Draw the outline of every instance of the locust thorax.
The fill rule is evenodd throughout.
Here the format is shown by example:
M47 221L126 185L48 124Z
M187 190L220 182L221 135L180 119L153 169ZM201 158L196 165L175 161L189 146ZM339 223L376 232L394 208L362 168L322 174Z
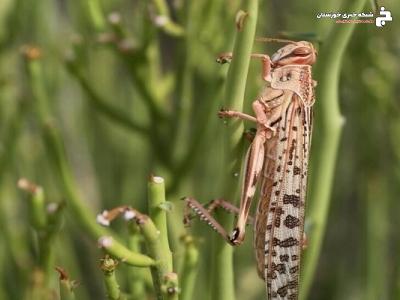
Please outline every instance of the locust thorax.
M316 50L310 42L302 41L294 42L287 45L279 49L271 58L272 63L276 66L281 66L293 64L307 65L311 65L315 63L317 54Z

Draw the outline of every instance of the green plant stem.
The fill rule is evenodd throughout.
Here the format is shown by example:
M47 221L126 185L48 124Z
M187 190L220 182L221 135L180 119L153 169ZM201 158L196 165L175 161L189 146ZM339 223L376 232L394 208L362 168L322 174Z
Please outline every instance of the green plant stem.
M338 92L339 80L343 55L355 26L355 24L335 24L325 42L319 52L315 75L318 82L317 91L316 115L315 124L315 136L311 156L312 161L311 170L309 201L307 219L311 225L310 231L307 232L309 243L308 247L304 254L301 284L300 299L307 299L310 290L318 260L325 231L329 208L337 155L342 128L344 121L340 113ZM367 0L356 0L348 4L342 11L347 11L360 12Z
M164 32L172 36L174 36L178 37L183 35L184 34L184 30L182 27L171 20L170 12L167 4L166 1L162 0L153 0L154 5L157 11L157 16L158 20L163 20L158 25Z
M167 300L178 300L179 291L178 282L178 277L176 273L171 272L164 275L162 289L163 298Z
M51 277L51 273L54 267L55 257L55 244L57 236L60 230L63 218L62 213L63 215L64 205L56 203L49 203L46 208L46 219L47 219L45 228L38 231L39 241L39 261L40 265L44 272L45 278L45 282L48 283ZM50 209L49 207L54 207Z
M38 231L42 230L46 227L47 221L46 211L45 204L45 198L43 188L32 183L31 183L24 179L20 179L18 183L19 187L25 190L29 193L30 197L29 202L29 209L32 226Z
M107 256L101 260L101 263L100 268L102 269L104 277L104 281L106 288L108 299L113 300L122 300L127 298L121 293L119 284L118 284L115 272L118 263L119 262L108 256Z
M108 298L108 299L113 300L120 300L121 298L121 293L116 279L115 272L106 272L108 273L104 273L104 279L106 287Z
M65 280L60 280L60 300L74 300L76 299L75 294L71 288L69 282L68 282Z
M246 83L250 60L251 53L255 36L258 10L258 0L249 0L243 5L243 9L247 14L244 20L242 29L236 33L235 42L233 52L233 59L228 72L224 101L224 106L230 109L242 111L243 107ZM242 153L242 136L244 127L242 121L234 120L228 120L224 132L224 171L223 197L232 201L238 195L239 177ZM211 279L212 299L217 300L235 300L233 272L233 248L218 236L213 241L213 251L212 255L213 259L211 274ZM219 220L222 226L228 228L232 225L233 217L226 214L221 216Z
M139 124L134 121L123 111L114 106L100 96L93 88L84 76L79 68L72 59L66 61L67 68L71 74L76 78L84 91L87 95L92 107L102 114L107 117L111 120L121 125L134 132L138 133L142 135L148 134L147 128Z
M385 299L389 299L389 290L388 281L384 274L389 274L387 267L389 254L387 245L390 239L388 236L388 220L389 215L388 204L389 200L387 191L386 184L382 178L372 175L367 180L362 181L367 183L367 187L364 183L361 187L362 191L363 199L366 199L367 211L366 217L367 237L367 276L365 296L365 300Z
M147 51L157 50L151 47L155 46L150 42L140 47L121 46L121 42L127 39L127 37L123 35L121 36L117 36L117 43L112 44L115 52L126 66L137 91L140 95L152 117L160 121L164 121L168 118L160 104L161 101L158 98L159 94L152 89L152 85L149 84L149 78L150 74L149 66L151 63L148 58L153 55ZM157 60L157 56L153 52L154 56L151 58ZM123 34L122 29L120 34Z
M199 252L193 240L190 236L185 236L183 241L185 245L185 251L183 263L181 273L180 271L181 277L181 293L180 300L189 300L193 299L193 293L196 282L197 273L198 273Z
M177 93L174 108L174 116L171 120L171 128L170 133L172 137L172 148L175 149L175 153L172 153L175 162L185 153L185 148L180 145L188 145L188 139L191 129L191 113L193 102L193 91L192 78L193 72L191 64L191 53L194 42L192 38L193 33L190 25L194 22L191 18L192 7L194 7L194 2L189 1L184 4L187 17L185 21L186 25L186 36L179 41L181 47L177 54L177 62L179 66L177 74L176 87Z
M163 249L162 244L160 238L160 232L155 226L152 220L148 216L136 213L137 217L137 223L141 229L141 231L145 240L147 248L149 254L157 263L151 267L151 271L153 279L153 285L155 289L157 299L162 300L164 299L162 291L162 286L165 275L172 272L169 268L173 263L167 260L170 258L169 249Z
M73 280L70 279L68 274L63 268L59 267L55 267L55 270L58 272L59 276L59 284L60 300L74 300L75 298L74 290L77 286L77 282Z
M169 247L166 214L165 190L164 179L160 177L151 176L148 185L148 190L149 212L154 219L148 217L148 216L137 213L137 222L145 239L149 255L158 263L151 267L151 271L153 279L153 283L156 293L157 299L164 299L162 287L165 280L165 276L172 273L173 264L172 263L172 255Z
M155 96L150 92L146 83L137 73L137 59L136 54L121 53L121 51L116 51L122 61L129 66L129 72L138 89L138 91L142 97L151 115L151 120L158 120L158 122L152 122L148 125L143 125L136 122L124 111L114 106L98 94L86 78L78 65L74 57L70 57L66 62L67 69L70 73L78 82L88 97L89 103L93 108L106 117L118 124L135 133L137 133L149 139L152 149L166 148L162 144L159 132L158 127L163 127L159 123L166 119L166 115L164 113L156 104ZM168 155L166 155L167 151L155 151L154 153L159 161L165 165L169 163ZM138 57L142 57L139 53Z
M141 99L148 110L150 122L145 128L146 137L149 138L150 146L154 151L154 155L162 165L170 169L171 165L170 145L164 137L166 135L161 132L161 128L166 128L169 117L163 106L160 104L165 103L166 95L165 82L169 81L161 77L160 51L158 41L155 39L142 41L142 45L139 47L126 46L123 41L130 40L120 22L115 22L111 24L116 35L116 40L111 43L112 49L126 67L134 85ZM151 87L156 85L159 87L158 92ZM155 36L153 27L149 36ZM156 151L162 147L163 151Z
M146 298L145 284L144 279L145 281L145 275L146 269L134 267L130 267L128 270L129 286L129 295L132 300L140 300ZM141 248L140 246L142 242L142 238L139 231L138 225L135 223L129 223L129 233L128 246L131 251L136 252L140 252Z
M59 282L60 300L74 300L76 299L74 291L75 285L76 284L67 277L63 277L61 274L60 277Z
M89 18L92 24L96 31L102 31L106 28L105 27L106 24L104 15L102 11L101 5L99 0L87 0L86 2Z
M59 174L64 192L68 200L69 207L72 213L83 229L89 236L95 239L105 236L111 236L110 232L96 223L94 217L90 212L89 208L85 205L77 191L77 185L67 162L63 146L62 141L57 130L53 125L49 107L49 101L45 90L40 55L40 50L36 48L28 48L25 54L29 77L33 95L35 102L34 102L37 113L37 117L43 129L43 138L55 170ZM123 245L116 241L112 241L114 242L106 248L109 253L134 266L147 267L156 263L150 257L137 253L132 252Z
M30 197L30 206L29 211L32 225L36 232L38 243L38 265L43 275L43 282L44 286L49 286L50 279L53 271L55 257L54 252L54 244L56 235L59 231L62 219L61 212L63 207L55 203L52 203L52 208L46 207L44 192L41 187L32 183L25 179L21 179L17 182L19 187L29 193Z
M163 256L167 264L167 269L172 271L173 267L172 262L172 254L170 248L168 239L167 216L168 205L165 198L165 186L164 179L160 177L154 176L150 176L148 183L148 195L149 215L153 222L155 226L159 231L159 238L163 253Z

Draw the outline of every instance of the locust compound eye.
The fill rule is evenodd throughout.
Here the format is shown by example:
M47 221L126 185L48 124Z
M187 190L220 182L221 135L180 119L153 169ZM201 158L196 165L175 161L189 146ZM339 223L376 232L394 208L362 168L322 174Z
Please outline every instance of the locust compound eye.
M298 56L305 56L310 54L312 50L308 47L298 47L293 50L293 55Z

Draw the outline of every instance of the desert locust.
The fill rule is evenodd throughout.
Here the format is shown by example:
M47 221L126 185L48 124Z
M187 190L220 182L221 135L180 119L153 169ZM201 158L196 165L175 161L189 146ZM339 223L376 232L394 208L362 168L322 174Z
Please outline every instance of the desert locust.
M308 165L312 130L312 108L315 101L314 90L316 83L312 78L311 66L315 63L317 54L312 44L305 41L269 40L287 43L270 57L263 54L252 54L253 58L261 59L263 70L262 76L266 83L259 95L252 105L255 116L232 110L220 110L219 117L238 118L251 121L256 124L256 131L246 155L239 209L221 199L215 200L205 207L191 197L185 198L187 206L225 238L231 245L240 245L244 239L246 222L248 222L251 202L259 182L260 197L254 220L254 245L257 262L258 273L266 282L268 299L298 299L301 251L305 244L304 231L304 220ZM217 207L221 207L238 215L236 226L230 235L223 228L210 214ZM219 62L227 62L234 58L231 53L220 55ZM184 221L189 223L190 217L188 209Z

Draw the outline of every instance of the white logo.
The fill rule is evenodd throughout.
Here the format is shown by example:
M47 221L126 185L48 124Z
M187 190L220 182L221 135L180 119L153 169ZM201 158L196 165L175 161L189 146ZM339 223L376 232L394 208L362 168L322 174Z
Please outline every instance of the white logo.
M377 17L376 20L376 26L379 27L383 27L385 25L386 21L392 21L391 11L385 11L385 8L383 7L381 7L380 15L384 17Z

